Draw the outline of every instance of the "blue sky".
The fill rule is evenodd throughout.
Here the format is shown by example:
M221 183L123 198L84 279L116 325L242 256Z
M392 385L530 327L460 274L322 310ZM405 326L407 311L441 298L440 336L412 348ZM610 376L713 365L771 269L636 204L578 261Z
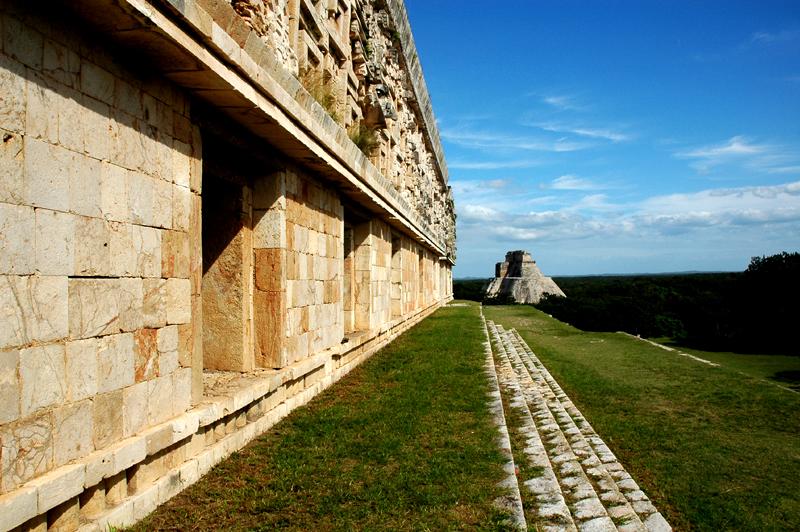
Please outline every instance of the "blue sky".
M405 0L444 146L458 213L458 259L455 276L492 276L493 266L509 249L528 249L547 275L745 269L751 256L800 250L800 1L753 0L748 2L512 0L501 2L441 0Z

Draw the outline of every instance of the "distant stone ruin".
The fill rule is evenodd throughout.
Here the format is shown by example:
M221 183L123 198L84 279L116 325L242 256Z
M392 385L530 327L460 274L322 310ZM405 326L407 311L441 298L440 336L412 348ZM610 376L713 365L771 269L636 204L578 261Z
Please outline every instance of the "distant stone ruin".
M523 250L517 250L506 253L505 261L496 264L495 278L488 284L485 294L485 298L511 298L515 303L532 304L538 303L546 295L566 296L553 280L542 273L529 253Z

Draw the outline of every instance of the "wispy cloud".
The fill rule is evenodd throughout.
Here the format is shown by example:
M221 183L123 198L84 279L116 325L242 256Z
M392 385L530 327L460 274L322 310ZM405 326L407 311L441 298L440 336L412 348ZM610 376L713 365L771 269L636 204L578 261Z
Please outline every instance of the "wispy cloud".
M554 179L550 184L545 187L556 190L573 190L580 191L595 190L599 187L591 181L571 174L566 174Z
M734 161L765 154L771 151L773 147L767 144L760 144L753 142L742 136L735 136L724 142L718 144L703 146L698 148L676 152L675 155L680 158L691 159L695 160L692 166L701 171L707 171L716 166Z
M590 146L589 143L573 141L566 139L557 139L553 140L536 138L525 136L515 136L499 134L488 132L478 132L466 130L442 129L441 136L447 141L462 146L479 149L490 149L494 151L501 149L510 150L554 152L570 152L584 149Z
M473 170L489 170L504 169L529 168L538 165L539 161L529 160L492 161L466 161L456 160L448 163L448 167L452 169Z
M563 95L547 95L542 98L542 102L543 102L559 110L570 110L574 111L583 110L585 107L579 104L574 96L561 94Z
M763 31L755 32L751 35L750 42L758 44L770 44L793 41L800 38L800 30L794 29L790 30L781 30L774 32Z
M610 129L604 128L586 127L554 122L540 122L529 124L547 131L561 133L566 133L591 138L608 140L614 142L620 142L629 140L633 137L631 135Z

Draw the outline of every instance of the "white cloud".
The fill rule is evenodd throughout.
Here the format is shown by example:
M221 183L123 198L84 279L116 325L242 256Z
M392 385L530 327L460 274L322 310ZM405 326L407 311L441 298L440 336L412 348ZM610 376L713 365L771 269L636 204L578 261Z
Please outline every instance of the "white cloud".
M578 190L582 191L589 190L593 190L598 188L598 186L589 180L581 178L577 176L569 174L565 174L555 179L546 187L556 190Z
M514 212L513 205L508 208L494 204L490 206L478 200L459 208L459 234L473 240L487 239L515 241L521 240L554 242L584 238L619 238L623 235L646 242L664 236L694 233L720 232L720 238L734 238L742 228L759 228L773 232L776 226L783 224L800 225L800 180L780 185L701 190L697 192L654 196L635 203L611 203L605 194L590 194L573 203L556 209L522 212Z
M589 144L562 139L550 140L519 136L502 135L489 132L474 132L465 130L443 129L440 134L446 141L465 147L490 150L494 151L504 149L528 151L557 152L570 152L588 148Z
M589 138L608 140L616 143L624 141L631 140L631 135L605 128L584 127L554 122L544 122L542 123L535 123L529 124L547 131L561 133L567 133Z
M547 104L560 110L581 110L584 108L576 102L574 97L569 95L550 95L542 98L542 101Z
M771 44L775 43L792 41L800 37L800 30L781 30L776 32L771 32L761 31L753 33L750 40L753 43Z
M473 170L488 170L503 169L526 168L532 167L540 164L536 161L530 160L490 161L464 161L456 160L452 162L448 162L448 167L452 169Z
M768 144L761 144L753 142L743 136L739 135L719 144L705 146L685 151L676 152L675 156L686 159L692 159L696 161L690 165L700 171L706 172L717 166L733 162L749 162L752 167L767 167L780 160L785 160L784 156L776 153L778 147Z

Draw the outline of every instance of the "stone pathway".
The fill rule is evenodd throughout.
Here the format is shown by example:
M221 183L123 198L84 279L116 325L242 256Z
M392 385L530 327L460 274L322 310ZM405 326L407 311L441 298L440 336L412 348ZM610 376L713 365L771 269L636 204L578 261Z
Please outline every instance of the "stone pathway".
M486 325L494 347L492 366L487 362L487 371L494 367L501 392L510 408L506 412L508 423L524 443L524 449L515 449L517 463L525 465L518 479L523 488L518 490L523 504L528 509L529 525L537 530L560 531L635 531L666 532L672 529L627 472L515 330L507 330L488 320ZM518 528L525 528L526 524L517 522Z

